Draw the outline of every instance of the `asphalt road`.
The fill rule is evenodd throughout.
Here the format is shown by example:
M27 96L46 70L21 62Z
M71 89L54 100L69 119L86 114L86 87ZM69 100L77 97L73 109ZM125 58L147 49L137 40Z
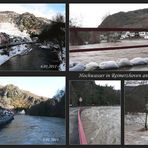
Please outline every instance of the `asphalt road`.
M70 107L69 110L69 140L70 144L80 144L79 141L78 124L78 118L77 120L78 109L80 108L76 107Z

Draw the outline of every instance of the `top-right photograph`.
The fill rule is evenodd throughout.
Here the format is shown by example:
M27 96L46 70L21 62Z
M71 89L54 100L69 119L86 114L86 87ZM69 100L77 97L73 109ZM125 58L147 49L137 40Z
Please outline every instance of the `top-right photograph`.
M103 4L95 3L91 4L83 3L74 3L69 5L69 66L69 71L98 71L103 70L126 71L148 71L148 4Z

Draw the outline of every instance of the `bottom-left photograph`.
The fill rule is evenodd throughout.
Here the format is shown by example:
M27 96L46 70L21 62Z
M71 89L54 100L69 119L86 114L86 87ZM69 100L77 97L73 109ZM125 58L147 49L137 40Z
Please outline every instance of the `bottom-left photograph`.
M0 145L25 145L32 144L30 145L42 144L40 145L47 144L66 144L66 134L65 111L65 76L55 76L57 77L52 76L48 77L44 76L40 77L30 76L23 77L19 76L15 77L5 77L1 76L0 79Z

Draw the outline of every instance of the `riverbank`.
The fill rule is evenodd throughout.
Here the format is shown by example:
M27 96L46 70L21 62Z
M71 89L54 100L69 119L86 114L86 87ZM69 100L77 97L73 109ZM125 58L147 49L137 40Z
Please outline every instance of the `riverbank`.
M24 54L20 56L19 55L13 56L11 58L6 55L6 61L0 66L0 70L10 70L14 71L19 70L23 71L26 70L26 71L33 70L37 70L42 71L44 70L49 71L47 70L54 71L64 71L65 69L65 61L63 60L62 64L61 61L57 52L54 52L52 49L48 48L44 49L35 44L36 45L30 45L32 46L28 49L24 50L24 53L26 50L28 54ZM65 51L64 48L63 50Z
M0 109L0 127L4 126L8 123L12 121L14 119L14 115L12 111L4 109Z
M99 107L92 107L85 109L81 112L81 119L83 124L84 130L88 143L89 144L121 144L120 138L121 134L121 125L120 120L121 122L120 115L120 107L106 106L103 106Z
M12 58L13 57L17 56L18 55L22 55L26 54L32 50L32 48L28 48L28 45L26 44L22 44L24 45L19 45L12 47L11 46L11 51L7 52L7 54L3 54L4 51L5 53L5 49L2 49L0 52L2 54L4 55L0 55L0 65L4 64L6 62Z

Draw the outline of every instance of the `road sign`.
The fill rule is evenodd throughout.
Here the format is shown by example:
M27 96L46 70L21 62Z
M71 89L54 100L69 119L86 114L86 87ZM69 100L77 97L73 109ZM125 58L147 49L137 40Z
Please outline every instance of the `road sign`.
M84 101L83 100L80 96L79 101L80 102Z

